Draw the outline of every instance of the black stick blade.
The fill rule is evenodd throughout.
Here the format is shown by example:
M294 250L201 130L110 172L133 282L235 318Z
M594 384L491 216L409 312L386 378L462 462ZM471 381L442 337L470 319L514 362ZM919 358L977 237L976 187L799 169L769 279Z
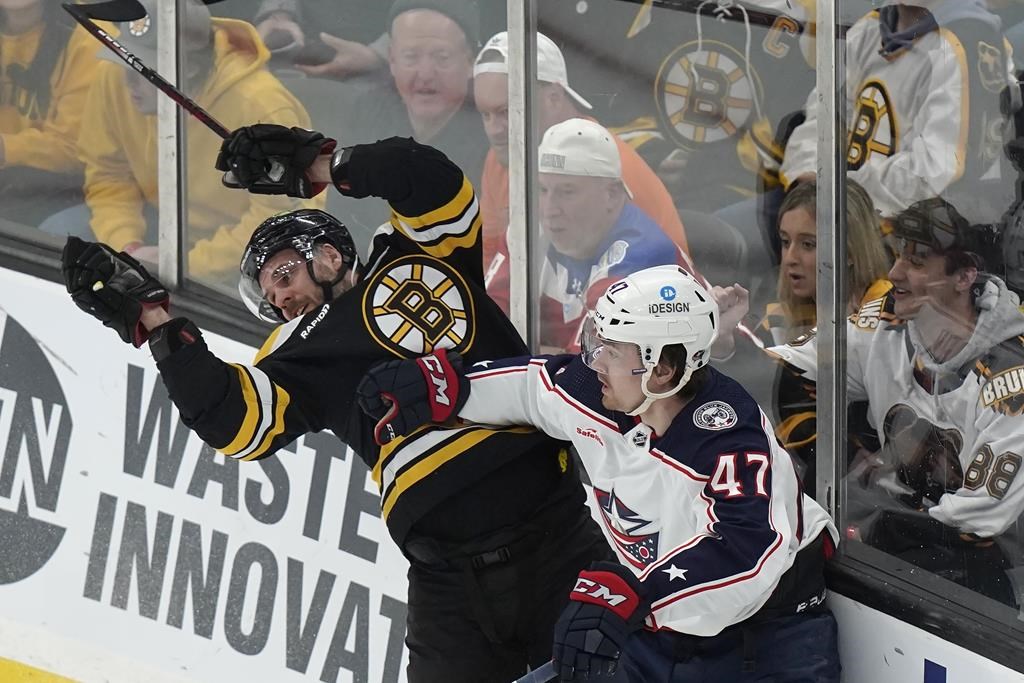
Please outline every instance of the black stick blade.
M143 18L147 15L147 11L138 0L105 0L104 2L83 4L62 3L64 8L72 14L80 13L94 20L117 22L131 21Z

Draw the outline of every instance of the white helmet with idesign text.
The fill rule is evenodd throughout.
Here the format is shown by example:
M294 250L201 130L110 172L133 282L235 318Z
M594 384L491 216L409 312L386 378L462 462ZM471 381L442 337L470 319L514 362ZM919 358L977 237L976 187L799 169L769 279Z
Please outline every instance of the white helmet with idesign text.
M664 265L638 271L611 285L593 308L584 338L589 333L602 340L635 344L639 348L643 369L642 388L647 400L628 414L637 415L647 409L652 401L674 395L688 382L693 372L705 366L710 361L710 348L717 335L719 308L713 296L688 272L676 265ZM664 347L680 343L686 348L686 362L680 381L672 390L658 394L649 393L647 384L653 370L660 360ZM584 358L586 362L588 347L595 348L591 340L584 339Z

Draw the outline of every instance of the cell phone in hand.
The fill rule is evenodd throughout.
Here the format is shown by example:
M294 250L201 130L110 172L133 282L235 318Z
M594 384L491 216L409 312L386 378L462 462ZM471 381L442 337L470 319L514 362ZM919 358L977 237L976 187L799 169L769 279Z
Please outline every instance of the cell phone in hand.
M305 46L298 50L294 56L292 61L296 64L311 66L317 66L331 61L336 56L336 50L319 40L308 41Z
M291 51L298 51L299 47L293 36L290 32L279 29L274 29L268 33L264 40L264 44L271 52L275 56L287 53Z

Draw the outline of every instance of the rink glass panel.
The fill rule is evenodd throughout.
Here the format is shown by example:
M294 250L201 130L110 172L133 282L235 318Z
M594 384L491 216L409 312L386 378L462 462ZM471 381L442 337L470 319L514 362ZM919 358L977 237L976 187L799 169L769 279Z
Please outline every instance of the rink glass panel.
M889 278L909 294L884 299L885 288L853 283L857 267L834 268L845 276L850 308L861 307L846 329L846 363L835 363L838 374L845 364L848 410L845 450L838 451L839 526L847 563L871 566L930 605L915 616L894 611L914 624L924 612L961 614L993 627L1011 642L1020 642L1021 542L1020 450L1024 442L1024 422L1019 414L1019 382L1007 387L1004 379L1020 369L1020 342L1009 297L1004 303L1007 320L995 323L978 299L994 300L996 279L986 292L983 282L994 277L1020 293L1020 254L1003 248L998 239L1004 218L1019 198L1018 174L1003 147L1016 133L1000 104L1011 71L1008 48L1024 18L1017 3L994 2L959 15L937 14L937 26L901 50L892 44L888 56L879 54L881 29L893 7L872 14L871 3L845 0L838 4L840 47L845 46L845 74L836 74L846 141L836 145L847 165L846 182L841 185L847 219L837 234L848 235L848 263L865 259L870 250L854 243L863 202L853 182L864 188L882 221L876 239L888 252ZM950 226L937 232L945 245L951 238L977 256L969 262L954 254L944 260L897 238L913 235L922 215ZM912 319L923 346L906 347L907 326L897 319ZM977 351L956 356L973 324ZM956 289L968 289L967 305L958 309ZM965 646L999 660L974 642L957 637ZM935 614L918 625L935 630ZM873 335L893 337L880 345ZM836 350L819 348L821 357ZM950 217L949 206L962 218Z

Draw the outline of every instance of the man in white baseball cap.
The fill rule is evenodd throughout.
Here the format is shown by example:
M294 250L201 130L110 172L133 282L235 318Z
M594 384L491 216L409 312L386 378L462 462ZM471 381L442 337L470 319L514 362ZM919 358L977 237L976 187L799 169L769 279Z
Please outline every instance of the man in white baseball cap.
M691 268L684 254L646 213L631 201L633 195L623 179L619 149L613 135L598 123L584 118L572 118L552 126L545 132L538 151L541 229L551 242L541 276L541 344L552 349L576 351L579 330L586 313L611 282L638 270L652 266L671 264Z
M509 292L506 234L509 222L508 131L508 32L501 32L491 37L478 54L473 67L475 104L481 115L490 146L485 162L479 194L484 231L484 263L487 270L487 284L490 295L507 313ZM537 117L541 131L572 118L590 118L591 104L569 84L565 60L557 45L547 36L537 32ZM629 145L613 136L621 160L622 176L636 193L634 200L657 224L672 241L684 250L688 250L685 232L670 195L660 179Z

